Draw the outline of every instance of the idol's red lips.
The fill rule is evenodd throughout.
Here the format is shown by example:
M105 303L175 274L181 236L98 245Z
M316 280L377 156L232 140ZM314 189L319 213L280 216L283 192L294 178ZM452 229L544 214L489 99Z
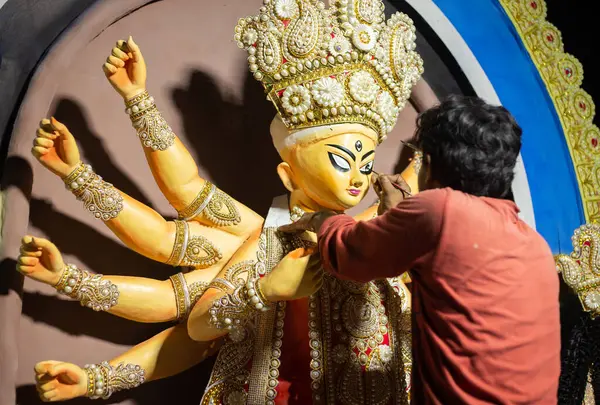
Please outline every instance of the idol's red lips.
M362 192L359 189L351 188L349 190L348 188L348 193L353 196L357 196Z

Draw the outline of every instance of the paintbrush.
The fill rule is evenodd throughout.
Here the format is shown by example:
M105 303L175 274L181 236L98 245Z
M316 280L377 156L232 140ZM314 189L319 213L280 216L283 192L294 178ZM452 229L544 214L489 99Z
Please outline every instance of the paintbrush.
M414 151L416 152L420 152L420 149L416 147L416 146L411 143L404 141L401 140L401 143L406 146L410 148Z
M408 196L412 196L412 194L408 191L402 188L402 186L394 182L391 182L391 183L394 187L395 188L400 191L405 195ZM380 175L379 173L373 170L372 169L372 173L373 173L379 177Z
M395 188L399 190L404 194L409 196L413 196L412 195L409 191L405 190L398 184L394 182L390 182ZM420 152L420 150L414 145L410 143L405 141L401 141L402 144L410 148L414 151L416 152ZM380 176L380 174L373 170L372 171L375 175Z

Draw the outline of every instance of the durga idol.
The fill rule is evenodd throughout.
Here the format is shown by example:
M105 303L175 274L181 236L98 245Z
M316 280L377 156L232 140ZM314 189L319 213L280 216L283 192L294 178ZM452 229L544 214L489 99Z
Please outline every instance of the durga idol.
M36 364L38 388L43 400L56 401L82 396L105 399L114 392L185 370L218 350L218 355L201 404L363 404L380 405L408 403L411 371L410 294L402 280L397 278L361 284L326 276L311 260L315 235L286 236L276 230L305 213L327 209L342 212L357 205L368 191L376 147L393 127L422 72L422 62L415 50L415 28L406 14L394 14L386 23L381 0L340 0L329 8L316 0L265 0L257 15L240 19L235 29L235 41L247 52L250 71L263 86L277 113L271 125L271 136L282 161L276 169L290 196L276 198L265 220L200 176L194 161L161 115L153 98L145 91L146 67L141 51L133 39L118 42L104 66L105 75L123 99L156 182L180 217L172 222L118 190L81 162L74 135L57 120L42 120L32 152L43 165L63 179L68 189L130 248L147 257L176 266L191 267L191 271L177 274L166 280L93 274L63 262L59 250L48 240L25 236L17 268L29 277L53 285L60 292L93 309L141 322L181 322L112 360L80 367L66 362L47 361ZM416 191L416 158L402 175ZM374 206L357 217L367 221L377 214Z

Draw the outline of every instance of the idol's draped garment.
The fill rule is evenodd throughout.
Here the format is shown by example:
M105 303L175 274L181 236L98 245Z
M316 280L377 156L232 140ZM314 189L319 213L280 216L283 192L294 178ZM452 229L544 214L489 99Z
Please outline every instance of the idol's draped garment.
M326 275L322 289L307 299L273 304L269 311L260 314L247 326L244 339L236 343L229 339L219 352L211 377L201 404L249 404L253 405L272 404L385 405L409 403L411 358L410 294L398 277L364 284L341 280ZM268 214L259 244L258 263L253 268L258 275L267 274L289 252L305 243L298 238L286 236L277 232L277 227L291 222L286 196L276 198Z

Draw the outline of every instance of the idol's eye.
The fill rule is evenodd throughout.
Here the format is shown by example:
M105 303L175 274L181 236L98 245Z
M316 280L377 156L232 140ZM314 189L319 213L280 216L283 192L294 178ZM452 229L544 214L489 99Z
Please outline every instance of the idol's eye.
M348 172L350 169L350 165L348 161L342 157L338 155L328 152L329 158L333 166L338 170L342 172Z
M373 169L373 162L375 161L371 161L369 162L360 168L360 172L363 174L367 175L371 174L371 173Z

